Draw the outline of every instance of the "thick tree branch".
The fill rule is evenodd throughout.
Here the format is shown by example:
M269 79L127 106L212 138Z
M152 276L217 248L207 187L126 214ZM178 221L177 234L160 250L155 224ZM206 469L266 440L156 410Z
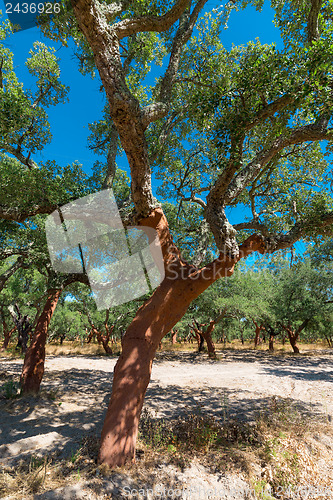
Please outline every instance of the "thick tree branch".
M320 9L322 5L322 0L310 0L311 5L311 9L309 15L307 25L307 30L308 42L311 42L319 39L319 28L318 19L320 11Z
M266 225L263 224L258 221L252 220L254 221L245 222L233 225L234 229L237 231L244 229L249 229L253 230L258 231L263 235L265 236L269 236L269 231Z
M257 112L254 116L251 121L247 122L244 127L244 131L248 131L252 129L264 121L294 102L297 97L295 94L287 94L265 106Z
M153 31L156 32L163 32L168 30L180 17L188 5L191 0L177 0L173 7L165 14L161 16L144 16L133 19L125 19L113 25L112 29L116 34L119 40L132 35L136 33Z
M333 235L333 212L328 212L317 216L314 221L314 218L304 219L297 222L294 225L287 233L283 234L271 235L264 239L265 248L264 252L271 253L277 250L289 248L295 243L303 237L307 235L310 230L314 229L320 233L330 234Z
M270 146L257 154L255 158L244 168L240 172L230 183L223 194L223 188L219 190L220 199L224 205L231 203L244 189L248 185L253 181L267 163L273 159L275 155L285 148L297 144L301 144L308 141L328 140L329 141L333 140L333 130L326 130L327 122L323 117L324 122L321 121L316 123L300 127L290 131L288 135L282 135L272 142Z
M11 221L22 222L28 218L38 214L49 214L56 210L57 205L35 205L28 209L22 210L19 208L13 208L7 207L0 205L0 219L8 220Z

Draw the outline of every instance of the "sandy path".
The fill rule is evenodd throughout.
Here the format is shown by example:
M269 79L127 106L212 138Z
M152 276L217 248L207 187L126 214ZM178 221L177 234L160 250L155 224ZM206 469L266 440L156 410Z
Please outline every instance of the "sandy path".
M327 350L319 356L273 356L261 351L226 351L221 361L211 361L206 356L195 353L158 353L153 368L152 377L144 404L158 416L171 417L185 410L197 411L198 407L223 419L235 417L250 421L254 419L257 412L267 410L274 396L292 398L304 412L324 415L331 421L333 413L333 353ZM95 357L63 357L48 357L46 364L46 373L43 383L43 397L33 401L26 399L10 402L0 400L0 457L6 460L30 449L39 449L35 437L40 434L39 443L46 449L63 448L69 453L77 447L83 434L89 432L99 433L109 398L113 369L117 358ZM18 377L22 364L21 360L10 361L2 359L0 363L0 373L3 382L10 375Z

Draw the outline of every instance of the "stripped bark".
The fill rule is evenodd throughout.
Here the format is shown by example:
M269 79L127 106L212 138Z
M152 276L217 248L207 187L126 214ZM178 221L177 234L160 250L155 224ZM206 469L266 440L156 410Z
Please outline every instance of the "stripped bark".
M45 356L45 347L48 329L52 316L62 291L62 289L50 289L48 292L48 296L44 307L37 321L33 337L30 345L25 357L21 378L21 389L23 394L38 393L44 372Z

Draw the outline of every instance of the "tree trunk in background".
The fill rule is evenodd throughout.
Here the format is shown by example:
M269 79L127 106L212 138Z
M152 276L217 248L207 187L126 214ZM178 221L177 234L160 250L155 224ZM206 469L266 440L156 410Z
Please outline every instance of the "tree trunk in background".
M94 336L94 332L92 328L91 329L91 330L87 338L86 344L87 342L87 344L91 343L91 340L92 342ZM88 333L88 329L86 329L86 334Z
M300 352L298 346L297 347L297 342L299 334L299 332L294 330L289 326L291 325L286 326L282 325L286 332L288 336L290 344L292 348L294 353L298 354Z
M16 330L16 326L9 330L11 331L5 330L3 331L4 335L4 340L1 349L1 351L6 350L8 347L11 336L14 332Z
M288 332L288 335L290 343L294 353L298 354L300 352L298 347L297 344L298 337L297 333L290 329Z
M269 352L273 352L274 350L274 337L275 339L274 335L270 335L269 340Z
M215 328L215 327L224 317L226 315L227 307L225 307L225 309L221 312L220 312L219 316L212 320L210 322L206 331L202 330L201 333L205 340L207 344L208 352L210 358L216 359L216 355L215 346L212 339L212 333ZM207 326L205 325L199 325L202 326Z
M306 318L296 331L290 326L290 324L286 326L282 325L283 329L285 330L287 334L292 348L294 353L299 354L300 352L297 343L300 334L302 330L306 327L309 322L311 318Z
M31 330L31 326L29 318L27 315L22 315L17 304L7 307L12 317L18 333L18 341L16 349L21 349L22 354L25 354L27 350L27 346L29 338L29 334Z
M45 355L45 347L48 329L52 316L62 291L62 289L49 289L48 296L45 305L37 321L33 337L30 345L25 356L21 377L21 386L23 394L33 393L38 394L44 371Z
M102 335L101 333L101 338L102 344L104 349L107 354L111 354L113 353L112 349L109 345L110 335L114 329L114 325L111 326L111 330L108 326L107 321L106 319L105 325L106 335ZM107 317L108 319L108 314Z
M177 343L177 336L178 330L171 330L171 341L173 345Z
M331 338L328 334L324 333L324 336L327 342L329 347L331 348L333 347L333 343L332 336Z
M198 332L199 339L199 343L198 350L199 352L203 352L204 348L204 338L201 332Z
M212 321L211 321L206 331L201 331L202 336L206 342L207 344L209 358L216 359L216 355L215 346L212 339L212 332L215 328L215 324L214 320Z
M262 330L266 330L265 329L264 325L259 325L256 321L252 319L253 322L255 326L255 332L254 347L256 348L260 343L260 335Z

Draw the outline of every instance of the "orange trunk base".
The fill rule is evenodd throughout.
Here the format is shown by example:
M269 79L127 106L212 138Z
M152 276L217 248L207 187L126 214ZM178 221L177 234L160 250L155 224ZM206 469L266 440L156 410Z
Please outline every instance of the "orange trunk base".
M39 392L40 386L44 372L45 354L45 346L47 337L48 327L62 290L59 289L49 290L49 294L43 310L38 319L33 337L30 346L27 351L25 357L21 377L21 390L22 394L27 394L31 393L35 394Z

